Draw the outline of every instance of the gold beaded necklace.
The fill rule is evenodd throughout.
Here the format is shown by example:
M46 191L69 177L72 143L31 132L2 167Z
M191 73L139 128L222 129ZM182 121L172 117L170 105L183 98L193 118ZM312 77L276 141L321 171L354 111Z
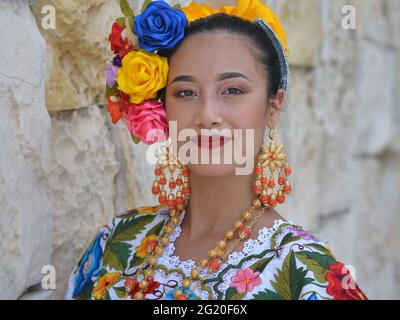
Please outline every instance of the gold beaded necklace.
M182 288L190 290L188 294L179 289L174 290L174 296L176 300L188 300L190 296L194 291L208 276L220 270L222 263L239 243L249 238L251 233L251 229L257 221L261 218L265 211L270 206L263 204L257 197L252 201L252 206L249 210L242 213L240 219L235 222L233 228L227 231L224 238L218 242L216 247L212 249L208 252L208 257L200 261L200 267L207 270L204 276L200 278L200 268L197 266L191 270L189 278L184 278L182 282ZM144 278L138 284L140 290L134 294L134 299L139 300L144 300L145 292L149 285L149 280L154 274L154 267L157 261L157 257L162 255L166 247L170 242L169 237L180 222L179 216L182 212L175 209L169 209L169 217L158 237L156 247L148 247L148 253L142 264L138 268L136 272L136 281L143 272ZM228 241L233 240L236 231L237 233L237 238L229 248L228 250L225 250ZM254 211L262 206L262 208L254 217ZM190 288L192 281L196 282L191 290ZM243 223L251 221L247 226ZM144 268L147 263L147 269Z

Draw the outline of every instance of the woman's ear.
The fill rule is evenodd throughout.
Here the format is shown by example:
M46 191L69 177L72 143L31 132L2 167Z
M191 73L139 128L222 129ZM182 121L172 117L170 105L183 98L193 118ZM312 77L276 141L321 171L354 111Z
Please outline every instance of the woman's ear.
M283 106L285 100L286 94L285 90L283 89L279 89L274 97L269 99L267 115L266 125L271 129L275 128L280 118L280 112Z

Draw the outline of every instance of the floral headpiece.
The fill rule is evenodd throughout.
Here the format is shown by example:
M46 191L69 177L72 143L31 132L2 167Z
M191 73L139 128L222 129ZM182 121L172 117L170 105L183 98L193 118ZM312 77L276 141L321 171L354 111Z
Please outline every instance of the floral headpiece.
M121 13L125 16L115 19L109 38L111 49L115 55L107 67L106 72L107 83L106 88L106 96L108 100L108 111L114 124L123 118L135 143L153 144L155 142L161 142L168 138L168 124L164 105L160 98L160 90L166 87L169 68L167 58L157 54L159 49L167 49L175 47L183 38L187 24L197 19L218 13L224 13L240 17L247 20L253 21L263 29L267 34L278 55L281 73L280 88L287 90L289 78L289 71L287 59L288 49L284 30L278 18L272 10L258 0L238 0L236 7L226 6L216 10L207 5L193 2L184 8L179 5L172 6L162 0L153 1L145 0L140 13L136 16L126 0L120 0Z

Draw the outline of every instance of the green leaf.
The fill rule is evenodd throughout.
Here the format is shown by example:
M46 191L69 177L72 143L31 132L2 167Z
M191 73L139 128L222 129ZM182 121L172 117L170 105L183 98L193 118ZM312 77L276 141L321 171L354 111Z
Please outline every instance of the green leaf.
M312 243L304 245L310 247L311 247L331 257L335 259L335 257L331 251L326 247L316 243Z
M162 221L159 223L147 232L146 236L155 235L159 236L158 235L161 231L165 223L165 221Z
M127 0L120 0L120 6L121 12L126 16L124 17L129 17L134 16L134 13L129 4Z
M126 297L126 291L125 287L117 287L113 288L118 297L121 298L121 299Z
M92 282L90 282L85 288L83 292L79 295L73 298L77 300L90 300L91 298L92 292L94 287L94 283Z
M141 143L140 142L141 140L133 135L134 134L130 133L132 139L135 144Z
M257 272L257 271L261 273L269 263L273 258L274 260L274 256L266 258L257 261L257 262L250 266L250 267L253 271Z
M297 269L296 263L296 259L294 254L291 254L290 261L290 277L291 299L294 300L298 300L302 291L303 287L313 282L313 278L306 278L308 271L307 269L303 269L302 267L298 268Z
M106 98L108 98L113 95L115 95L118 91L118 87L116 82L115 85L113 87L109 87L106 83Z
M147 7L152 1L150 0L145 0L141 8L141 13L143 13Z
M144 259L145 258L142 258L136 255L136 253L135 253L131 260L129 265L129 269L132 268L136 267L142 263L143 263Z
M305 265L306 265L309 270L313 273L315 278L318 282L322 283L326 282L326 275L328 272L328 270L324 268L316 261L311 258L307 253L308 252L296 252L296 256L299 260L301 262Z
M182 7L179 3L173 6L174 9L182 11Z
M126 18L124 17L120 17L115 20L115 21L119 26L124 27L125 27L125 20Z
M130 254L130 250L131 246L127 243L119 242L111 242L107 244L103 258L104 259L103 266L109 266L117 270L125 270L127 266L127 261Z
M263 290L265 291L252 295L255 299L256 300L285 300L280 295L275 292L268 289Z
M302 238L299 236L295 236L294 238L293 233L287 233L283 238L280 244L280 246L282 246L288 243L299 240L300 239Z
M285 300L290 300L291 298L290 281L290 263L291 251L285 258L283 262L282 267L281 269L278 269L277 274L274 275L274 277L275 281L271 281L271 285L280 296Z
M247 292L242 293L238 293L236 289L237 288L231 287L227 289L225 297L225 300L243 300L243 298L246 294Z
M313 282L313 278L306 278L307 271L302 268L297 268L296 263L295 256L291 250L290 253L286 256L284 261L282 265L282 269L278 269L278 273L274 275L275 281L271 281L272 286L281 297L286 300L295 300L299 299L302 288L307 285Z
M128 19L129 21L129 25L130 29L134 34L134 16L130 17Z
M140 233L144 229L146 225L154 220L156 216L152 215L145 215L143 216L139 216L133 219L126 219L120 221L115 228L111 240L113 242L130 241L136 239L136 235Z

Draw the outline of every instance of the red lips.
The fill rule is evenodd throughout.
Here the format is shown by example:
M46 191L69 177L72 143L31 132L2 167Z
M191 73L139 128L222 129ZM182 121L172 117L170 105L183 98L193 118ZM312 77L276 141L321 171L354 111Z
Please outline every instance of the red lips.
M216 135L208 136L200 135L198 135L194 137L193 136L192 141L195 143L201 148L207 148L211 149L221 147L223 147L231 138L223 136Z

